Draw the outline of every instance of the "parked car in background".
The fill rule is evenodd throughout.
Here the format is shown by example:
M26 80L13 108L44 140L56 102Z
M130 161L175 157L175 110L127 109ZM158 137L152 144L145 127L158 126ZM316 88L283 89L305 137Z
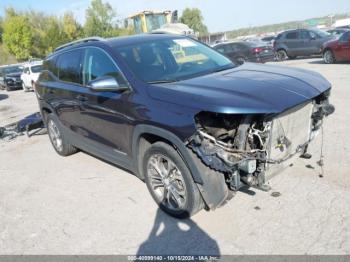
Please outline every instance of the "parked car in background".
M344 33L338 38L323 44L323 58L325 63L329 64L334 63L340 61L350 61L350 32L349 30Z
M20 77L23 70L23 66L21 65L10 65L4 67L0 69L0 82L1 88L5 89L8 91L22 88L22 81Z
M266 36L262 38L261 37L261 41L267 43L272 46L273 46L273 43L276 37L277 36Z
M276 54L278 60L293 59L299 56L303 56L320 55L322 52L322 44L330 40L335 37L328 33L320 30L314 29L297 29L295 30L288 30L279 34L276 38L274 42L274 47Z
M336 28L328 30L327 31L328 33L335 36L338 36L344 33L345 32L349 31L350 29L344 28Z
M272 47L264 42L259 41L253 42L248 42L243 41L239 42L234 42L222 43L214 46L213 48L230 59L232 61L237 64L242 64L245 62L252 62L263 63L275 60L274 59L274 52Z
M33 61L35 62L30 62L24 65L23 72L21 75L22 85L24 91L27 91L34 90L34 87L35 83L37 80L42 69L42 61Z
M204 208L208 210L218 208L231 198L234 193L244 186L253 186L265 190L270 190L265 181L288 165L288 160L304 152L311 141L321 128L324 118L335 110L329 103L331 84L318 73L300 69L250 63L235 65L229 59L207 46L195 40L182 36L162 34L147 34L105 39L97 38L82 39L57 48L44 62L44 68L37 82L35 91L51 143L58 154L66 156L76 153L78 148L130 171L145 182L152 197L162 210L175 217L189 217Z

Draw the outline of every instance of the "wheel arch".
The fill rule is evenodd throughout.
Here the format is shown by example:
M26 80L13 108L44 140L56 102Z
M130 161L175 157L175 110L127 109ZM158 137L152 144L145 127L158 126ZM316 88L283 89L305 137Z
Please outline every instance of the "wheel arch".
M137 173L140 179L144 179L144 175L142 171L142 158L140 157L147 149L151 144L157 141L162 141L169 144L175 148L189 170L194 180L200 191L204 201L208 209L214 209L220 206L227 200L228 194L228 188L225 182L224 174L215 171L204 165L198 157L189 149L186 146L176 135L167 130L153 126L141 124L141 125L136 126L133 134L132 145L132 153L135 165L136 165Z

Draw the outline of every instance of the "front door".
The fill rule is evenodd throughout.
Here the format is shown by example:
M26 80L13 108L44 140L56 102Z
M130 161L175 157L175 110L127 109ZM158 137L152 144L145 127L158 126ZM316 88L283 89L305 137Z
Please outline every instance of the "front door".
M337 56L339 57L339 60L343 60L350 61L350 32L347 32L343 34L339 40L339 48Z
M94 80L98 79L105 76L111 76L115 78L119 85L128 85L119 68L110 56L102 49L95 47L89 47L84 50L83 67L82 71L84 90L78 98L81 104L81 110L80 114L83 122L81 132L101 149L106 148L113 151L116 155L123 156L127 156L131 154L130 150L131 130L133 120L128 114L130 111L129 99L132 94L130 90L126 92L119 93L115 91L95 91L89 88L89 83Z

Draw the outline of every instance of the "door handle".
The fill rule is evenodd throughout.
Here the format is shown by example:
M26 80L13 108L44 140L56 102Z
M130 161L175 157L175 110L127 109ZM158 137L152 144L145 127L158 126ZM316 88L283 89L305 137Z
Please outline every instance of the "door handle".
M76 99L82 102L84 102L88 101L88 98L84 95L80 95L76 96Z

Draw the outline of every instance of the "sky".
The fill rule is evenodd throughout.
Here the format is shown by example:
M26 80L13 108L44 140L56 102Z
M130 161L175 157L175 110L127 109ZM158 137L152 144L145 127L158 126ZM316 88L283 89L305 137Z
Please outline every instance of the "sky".
M263 25L297 20L301 20L314 17L328 15L336 13L350 13L350 0L255 0L155 0L103 0L103 2L108 1L116 11L120 20L134 13L144 10L178 10L180 15L184 7L198 7L202 12L205 24L208 26L210 32L224 31L246 27ZM62 15L65 11L72 11L79 22L84 23L85 9L89 6L90 0L7 0L0 0L0 16L3 16L5 7L11 6L16 9L23 10L31 9L44 12L50 14Z

